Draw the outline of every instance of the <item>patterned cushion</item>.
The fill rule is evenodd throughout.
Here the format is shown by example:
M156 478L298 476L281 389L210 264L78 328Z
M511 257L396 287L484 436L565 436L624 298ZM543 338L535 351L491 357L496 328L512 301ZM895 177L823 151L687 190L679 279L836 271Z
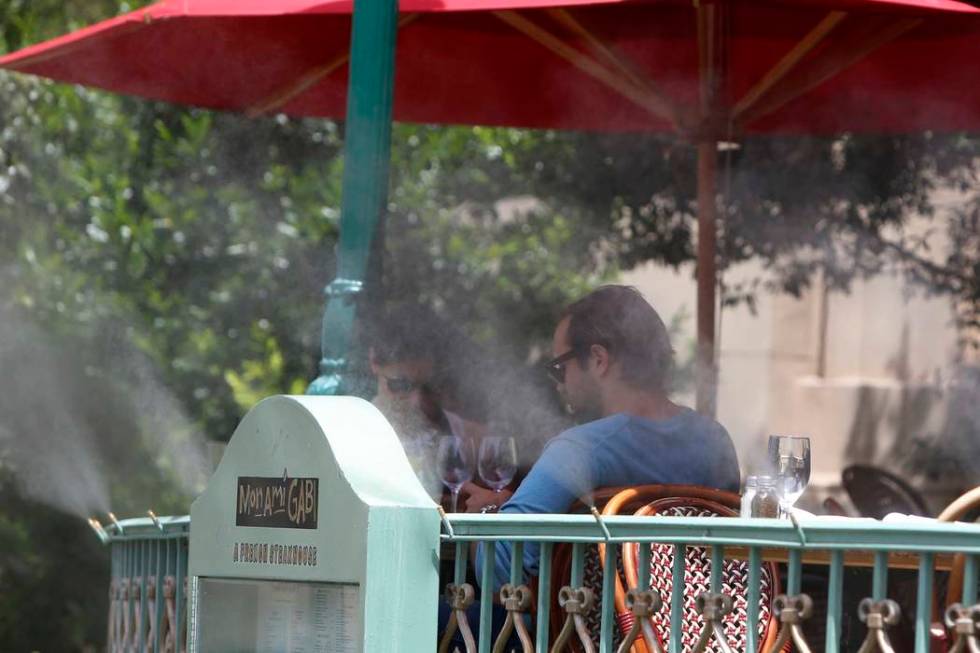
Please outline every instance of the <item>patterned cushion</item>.
M586 548L584 563L583 585L591 589L596 599L592 608L586 618L586 622L594 645L598 651L601 628L601 604L603 576L602 562L598 552L598 546ZM613 629L614 641L613 650L617 649L624 635L617 629ZM617 570L621 578L623 574L622 560L617 546Z
M695 608L697 595L710 589L710 547L688 546L686 552L684 613L681 650L692 651L703 627L703 621ZM722 575L723 592L733 597L733 612L725 618L725 629L731 646L736 650L745 650L747 646L747 597L748 563L744 561L726 560ZM659 592L665 606L653 617L654 629L666 650L669 642L670 606L672 583L673 545L651 544L651 588ZM636 514L695 517L735 516L736 512L719 500L674 495L668 498L654 500L639 510ZM597 547L587 547L584 558L584 585L592 590L597 599L586 620L593 643L597 648L601 624L602 566ZM759 625L760 644L768 633L772 616L771 603L779 588L774 564L764 564L761 570ZM624 634L632 624L632 614L616 615L618 627L614 629L614 648L618 648ZM617 568L622 584L626 586L621 549L616 546ZM556 608L552 611L553 633L564 619L564 614ZM632 543L632 559L636 561L639 545ZM713 652L720 650L713 639L707 650ZM563 553L565 566L569 563L570 550ZM581 651L573 637L570 650ZM565 574L563 584L569 579Z
M695 606L697 595L710 590L711 559L709 547L690 546L686 548L684 615L682 634L682 650L690 650L697 641L704 623ZM746 561L726 560L722 574L723 592L733 598L733 610L725 619L725 631L730 645L736 650L745 650L747 646L747 603L749 566ZM651 585L661 596L665 607L653 617L655 630L666 649L670 636L670 606L672 591L673 544L652 544L650 565ZM771 602L774 595L773 569L765 564L761 571L759 626L760 642L765 635L771 613ZM657 510L658 516L701 517L719 516L719 511L704 506L676 505ZM713 652L721 650L713 640L707 650Z

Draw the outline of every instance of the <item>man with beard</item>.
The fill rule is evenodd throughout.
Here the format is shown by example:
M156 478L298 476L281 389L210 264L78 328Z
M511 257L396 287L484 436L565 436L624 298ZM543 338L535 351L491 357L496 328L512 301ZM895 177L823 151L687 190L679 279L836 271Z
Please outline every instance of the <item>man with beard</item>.
M725 429L712 419L669 400L668 383L674 357L663 320L634 288L613 285L602 287L566 308L556 328L552 346L554 356L547 369L567 405L581 423L552 439L515 493L493 493L471 485L466 505L468 512L565 513L576 499L587 500L595 488L649 484L686 484L738 491L740 478L734 445ZM511 545L496 543L495 572L497 587L509 580ZM524 567L526 574L537 575L539 548L534 542L525 544ZM482 569L482 544L476 555L477 570Z
M476 348L456 330L421 305L402 304L391 307L374 322L368 335L370 369L376 380L376 392L372 402L389 421L399 438L408 458L425 489L438 502L443 494L443 486L434 467L439 435L456 435L475 445L484 432L485 410L481 397L476 395L473 381L451 365L478 367L469 359L479 357Z

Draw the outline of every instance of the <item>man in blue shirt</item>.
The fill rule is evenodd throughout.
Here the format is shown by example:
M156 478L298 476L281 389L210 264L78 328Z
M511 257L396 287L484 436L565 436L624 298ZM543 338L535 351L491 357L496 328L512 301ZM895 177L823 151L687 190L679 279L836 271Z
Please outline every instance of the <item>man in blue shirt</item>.
M497 510L508 513L565 513L577 498L587 501L595 488L649 484L687 484L739 491L739 470L734 446L726 430L713 419L671 402L666 391L674 359L666 328L658 314L635 289L623 286L604 286L568 307L556 327L552 345L554 358L547 367L569 409L585 422L553 438L514 494L503 496L471 486L466 506L471 513ZM496 543L495 568L496 588L509 580L511 544ZM524 573L537 575L539 547L531 542L524 547ZM482 545L474 560L478 571L483 567Z
M468 483L467 512L566 513L576 499L588 502L595 488L652 484L687 484L739 491L739 470L734 446L726 430L714 420L670 401L667 392L674 357L663 320L635 288L611 285L600 288L566 308L557 326L552 341L553 356L547 368L569 410L583 423L552 438L515 493L496 493ZM512 549L510 542L495 543L494 594L509 580ZM523 564L525 576L538 574L539 545L526 543ZM501 628L505 612L495 604L493 612L493 635ZM478 629L479 604L472 605L467 615L474 632ZM480 543L473 558L479 578L485 556ZM449 615L444 605L440 614L440 633ZM456 644L463 645L457 631Z

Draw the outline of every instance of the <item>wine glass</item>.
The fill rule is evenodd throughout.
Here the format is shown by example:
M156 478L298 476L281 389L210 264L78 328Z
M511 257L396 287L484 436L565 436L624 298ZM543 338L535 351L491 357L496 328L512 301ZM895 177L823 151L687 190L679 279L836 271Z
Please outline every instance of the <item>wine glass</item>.
M478 469L481 479L493 490L498 493L512 481L517 471L517 461L516 444L513 437L499 436L489 436L482 439L479 450Z
M774 474L776 475L781 496L780 505L783 513L788 514L790 509L803 493L809 481L811 465L810 442L808 437L779 436L771 435L768 442L768 457Z
M450 490L452 498L451 507L451 512L457 512L458 495L462 485L472 479L472 458L469 443L457 436L447 435L440 438L437 454L437 464L439 476L445 486Z

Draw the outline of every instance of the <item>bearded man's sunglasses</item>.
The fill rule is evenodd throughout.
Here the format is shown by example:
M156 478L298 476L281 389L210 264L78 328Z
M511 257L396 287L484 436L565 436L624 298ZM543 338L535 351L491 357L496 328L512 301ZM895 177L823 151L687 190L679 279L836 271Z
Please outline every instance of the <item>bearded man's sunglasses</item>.
M572 349L545 364L545 371L552 380L559 384L565 383L566 363L576 357L579 353L577 349Z

